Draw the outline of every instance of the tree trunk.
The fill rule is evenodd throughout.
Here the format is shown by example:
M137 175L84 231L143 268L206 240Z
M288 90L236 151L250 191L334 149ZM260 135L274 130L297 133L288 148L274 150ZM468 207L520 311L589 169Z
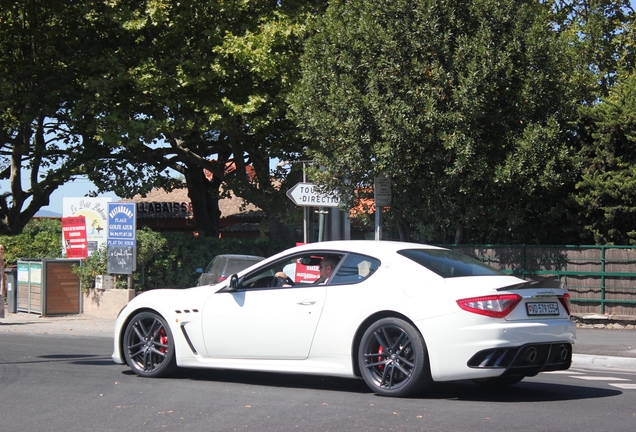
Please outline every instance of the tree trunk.
M219 223L221 213L219 207L219 193L221 181L216 178L209 181L205 176L202 168L197 166L189 166L185 176L188 191L188 195L191 201L194 220L197 231L200 235L208 237L219 237Z

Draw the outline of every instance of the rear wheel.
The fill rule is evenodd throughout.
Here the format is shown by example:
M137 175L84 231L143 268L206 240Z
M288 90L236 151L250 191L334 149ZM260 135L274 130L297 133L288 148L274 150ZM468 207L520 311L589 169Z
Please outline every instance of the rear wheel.
M127 363L137 375L147 377L158 377L165 376L172 372L176 367L174 342L171 331L166 322L161 316L153 312L141 312L133 317L127 326L124 335L124 355Z
M397 318L384 318L373 323L365 332L362 338L358 354L358 361L362 376L368 386L378 394L383 396L402 397L411 395L424 390L432 384L428 355L423 338L417 329L405 321Z

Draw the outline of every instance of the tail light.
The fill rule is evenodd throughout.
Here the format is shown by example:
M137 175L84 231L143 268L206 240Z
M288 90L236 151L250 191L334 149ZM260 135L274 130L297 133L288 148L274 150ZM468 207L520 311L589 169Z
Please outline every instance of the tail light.
M515 294L505 294L501 295L492 295L456 300L460 308L469 312L496 318L503 318L511 312L522 299L521 295Z
M558 298L562 305L566 311L568 316L570 316L570 297L569 293L565 293L563 296Z

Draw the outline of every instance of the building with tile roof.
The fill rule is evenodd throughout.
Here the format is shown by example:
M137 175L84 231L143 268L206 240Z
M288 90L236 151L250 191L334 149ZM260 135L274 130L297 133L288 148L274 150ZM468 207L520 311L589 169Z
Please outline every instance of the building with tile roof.
M137 228L148 227L155 231L163 232L167 231L192 233L197 231L192 212L192 206L186 187L168 192L163 189L156 189L150 192L144 197L137 195L131 199L122 199L121 202L135 202L137 209ZM219 207L221 214L219 225L220 237L246 238L260 237L262 220L265 216L264 212L253 204L249 203L231 193L229 198L224 198L219 201Z

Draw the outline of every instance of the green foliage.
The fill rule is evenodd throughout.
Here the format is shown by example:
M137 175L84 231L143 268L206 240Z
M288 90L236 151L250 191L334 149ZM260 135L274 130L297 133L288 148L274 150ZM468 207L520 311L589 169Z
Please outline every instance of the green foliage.
M571 73L570 87L579 87L581 99L585 104L595 104L599 97L606 97L612 87L618 83L620 71L633 70L636 65L636 39L634 35L634 4L632 0L548 0L544 2L552 7L554 26L568 42L570 47Z
M163 235L148 228L144 227L136 232L137 244L137 267L143 267L149 265L155 260L155 258L165 252L168 241Z
M95 278L99 275L107 275L106 262L106 247L103 247L94 252L85 259L81 265L72 265L72 272L78 276L82 290L87 291L95 287Z
M274 240L264 237L253 239L223 239L204 237L192 237L177 233L164 233L160 235L167 245L156 254L153 261L139 267L134 276L135 286L143 290L158 288L181 288L194 286L200 274L197 269L206 267L213 257L220 254L244 254L268 256L293 246L293 243Z
M289 229L277 221L290 219L294 207L284 195L284 190L273 186L269 163L271 158L289 159L303 150L295 125L286 118L286 97L299 75L298 61L305 33L305 21L323 1L282 1L258 0L238 2L154 0L151 8L146 0L128 2L111 2L96 18L117 26L112 33L119 43L108 54L118 68L113 67L85 82L87 93L97 95L95 102L102 114L97 118L97 138L112 154L95 162L99 169L92 170L89 177L103 190L110 190L123 197L130 197L137 193L145 193L158 186L175 187L174 171L183 175L188 187L197 230L201 235L218 237L220 186L255 204L267 214L272 234L290 236ZM213 182L204 177L203 167L214 175ZM246 164L253 168L254 177L245 176ZM285 176L277 172L278 180ZM228 170L231 163L236 170Z
M636 37L634 26L636 13L630 0L593 0L585 1L551 2L558 13L554 15L557 29L569 40L571 65L570 87L576 90L580 102L578 113L571 119L572 139L578 146L580 176L577 180L576 189L571 195L578 206L571 209L572 217L578 227L581 242L603 244L633 244L636 240L633 223L636 208L634 179L636 120L636 98L634 74L636 70Z
M5 248L5 261L7 265L12 265L16 264L18 259L23 258L57 258L61 257L62 251L62 232L61 221L58 219L50 219L41 218L31 220L26 226L22 234L11 236L0 236L0 242Z
M581 207L581 218L587 233L587 238L598 244L636 244L636 234L634 224L636 217L636 74L622 77L618 85L612 88L608 97L600 103L587 111L589 124L587 132L593 138L583 150L585 169L581 179L577 185L577 202Z
M567 45L550 26L548 9L533 1L503 0L456 1L410 0L351 0L331 3L325 15L317 19L302 59L303 76L291 100L295 117L314 144L312 154L322 168L313 172L313 178L323 186L347 194L347 204L356 204L356 193L370 187L374 176L382 172L392 178L393 201L386 218L401 226L400 238L439 243L457 241L461 231L469 242L527 242L554 241L562 236L565 215L562 199L572 188L576 173L571 160L573 155L563 128L574 109L567 84L568 64ZM532 220L552 212L555 216L539 231Z
M71 2L55 3L18 0L13 2L3 1L0 10L0 180L6 180L0 192L0 234L19 234L40 208L49 204L51 194L60 186L87 172L102 156L92 144L92 121L96 117L93 112L88 112L85 98L93 96L82 92L80 83L87 82L96 71L94 65L105 57L104 51L108 45L103 42L107 23L96 23L90 20L86 2Z
M175 185L174 170L180 173L188 186L198 231L212 241L207 250L224 249L215 243L219 217L218 199L230 191L265 210L268 219L262 229L276 238L287 238L301 214L283 194L298 178L296 172L270 171L270 159L316 159L311 180L344 194L344 204L354 204L368 192L374 176L381 172L392 178L393 203L384 216L389 236L428 242L627 243L636 241L631 221L634 215L634 69L636 65L635 13L630 0L455 0L221 1L131 0L123 2L37 2L18 0L0 7L0 181L0 230L10 263L20 257L56 257L62 245L49 230L27 224L58 187L79 175L89 175L101 190L128 196ZM144 286L186 286L197 278L193 271L206 251L179 245L183 241L149 233L140 243L138 283ZM247 163L255 169L255 177L244 176ZM212 182L206 179L202 167L215 175Z
M215 255L232 253L269 256L293 246L293 242L282 240L273 240L267 237L244 239L196 237L179 233L160 233L144 228L136 231L137 243L137 271L133 273L133 285L136 290L144 290L158 288L184 288L194 286L199 275L196 268L204 268ZM5 248L5 265L15 265L19 258L60 258L62 253L62 232L60 219L34 219L25 228L23 234L12 236L0 236L0 242ZM85 290L94 288L96 275L107 275L107 264L106 247L92 254L79 266L73 266L73 272L79 276L81 285ZM127 288L127 275L117 275L117 288Z

